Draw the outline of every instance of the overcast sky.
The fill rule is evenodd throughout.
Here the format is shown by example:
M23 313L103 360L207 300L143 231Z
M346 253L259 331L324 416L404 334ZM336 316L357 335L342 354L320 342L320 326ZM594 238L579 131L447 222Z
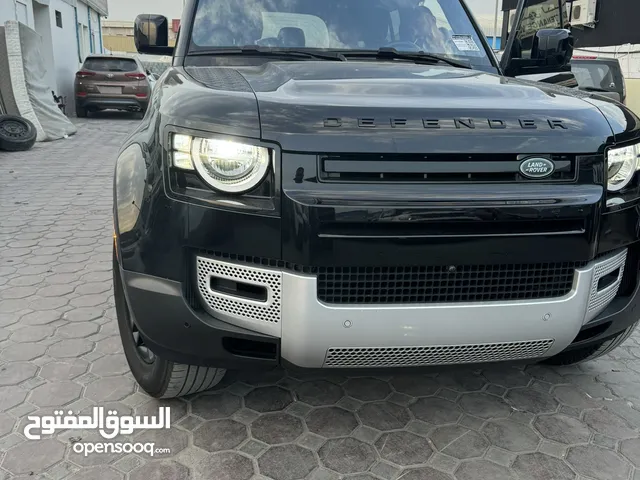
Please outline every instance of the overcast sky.
M165 15L170 19L175 18L180 18L182 10L182 0L109 0L109 9L110 13L108 18L112 20L133 21L138 13L153 13ZM475 15L494 13L495 5L494 0L466 0Z

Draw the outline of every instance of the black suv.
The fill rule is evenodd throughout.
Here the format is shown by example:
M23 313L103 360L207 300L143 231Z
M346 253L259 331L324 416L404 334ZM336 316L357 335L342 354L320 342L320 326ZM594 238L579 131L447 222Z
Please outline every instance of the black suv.
M638 273L640 221L639 118L622 105L587 92L513 78L520 75L568 71L573 49L571 33L564 29L560 0L520 0L513 36L500 65L462 0L257 0L253 1L187 0L175 51L167 46L167 19L147 14L136 19L136 41L140 53L173 54L173 63L155 86L145 118L124 144L117 161L114 183L114 281L118 320L126 356L137 382L153 397L175 397L207 389L219 382L227 369L252 370L277 367L357 370L513 361L569 364L595 358L612 350L630 336L639 319ZM530 8L546 7L545 29L532 29ZM557 29L549 28L555 6Z

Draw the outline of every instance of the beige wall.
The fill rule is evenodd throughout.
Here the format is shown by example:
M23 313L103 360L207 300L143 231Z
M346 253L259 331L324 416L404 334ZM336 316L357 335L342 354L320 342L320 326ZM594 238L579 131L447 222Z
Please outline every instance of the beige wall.
M640 115L640 79L631 79L627 78L626 81L627 95L627 99L626 104L638 115Z

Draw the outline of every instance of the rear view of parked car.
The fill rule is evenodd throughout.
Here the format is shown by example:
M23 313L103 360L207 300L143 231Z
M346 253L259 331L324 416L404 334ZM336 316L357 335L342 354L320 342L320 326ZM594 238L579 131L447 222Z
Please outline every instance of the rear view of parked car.
M80 71L76 72L75 88L76 112L78 117L86 117L88 112L111 109L145 113L147 109L151 90L149 81L144 68L140 62L134 58L117 56L102 56L92 55L86 59Z

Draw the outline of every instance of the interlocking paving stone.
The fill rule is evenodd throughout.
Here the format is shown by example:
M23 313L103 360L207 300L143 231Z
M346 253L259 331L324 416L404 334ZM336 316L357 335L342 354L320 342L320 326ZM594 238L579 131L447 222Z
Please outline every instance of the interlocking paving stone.
M64 382L46 383L34 389L29 399L32 404L42 407L55 406L60 406L65 405L79 398L82 390L82 387L76 383L69 381Z
M111 467L91 467L76 472L66 479L70 480L84 480L88 479L95 480L120 480L124 479L124 475ZM169 480L170 477L166 477L157 476L153 477L131 476L131 480L148 480L150 477L158 480ZM152 472L156 472L159 470L155 470ZM172 478L178 478L177 476Z
M262 413L281 410L288 406L293 400L290 392L280 387L274 386L268 387L260 387L253 390L245 396L245 405L249 408Z
M584 422L597 432L609 436L621 439L631 438L638 436L638 430L630 427L623 419L612 413L606 410L589 410L584 415Z
M65 450L64 445L59 441L52 439L43 439L23 443L8 450L2 462L2 467L10 472L14 474L30 474L31 472L40 474L63 458Z
M597 401L591 398L584 392L575 386L569 385L562 385L557 387L552 391L555 398L565 405L572 407L583 409L592 408L596 408L598 405Z
M330 439L323 445L319 451L320 461L328 468L342 474L357 473L366 471L374 462L376 458L376 454L373 447L365 443L353 438Z
M0 411L4 412L20 404L25 400L27 395L29 392L17 386L6 386L4 387L0 387Z
M276 444L294 442L303 432L303 424L301 420L291 415L284 413L276 413L272 414L266 414L257 418L251 425L251 433L254 438L268 444Z
M465 369L456 369L439 374L437 378L438 383L445 387L461 392L471 392L481 390L486 384L486 380L478 373Z
M253 371L230 375L220 388L182 400L154 400L136 386L126 366L117 326L111 278L112 180L114 161L123 138L139 123L124 115L105 113L79 122L80 133L61 142L37 143L30 152L0 153L0 257L0 473L0 479L61 480L72 479L270 480L306 473L306 480L431 480L520 479L640 479L640 329L622 347L603 358L579 366L551 367L544 365L449 368L424 374L409 373L351 377L331 372ZM65 408L88 413L95 404L137 415L156 415L160 406L171 406L171 430L141 431L133 440L154 440L159 448L170 447L175 451L152 458L144 454L104 454L85 457L71 452L71 439L80 436L83 441L103 441L95 432L61 432L56 440L27 441L21 433L29 415L51 413L71 397ZM386 440L383 456L409 462L426 453L411 446L427 442L431 453L426 465L403 467L383 458L376 448ZM421 440L398 441L410 431ZM302 465L295 464L294 452L304 452ZM8 473L5 463L17 468L21 473ZM259 470L259 459L273 474ZM309 425L329 438L310 432Z
M16 422L15 418L5 413L0 413L0 437L7 435L11 432Z
M297 396L298 400L313 406L317 406L332 405L336 403L344 396L344 392L341 387L325 380L315 380L313 381L303 382L294 389L295 393Z
M86 398L98 402L103 402L121 400L125 398L130 394L133 393L134 386L130 379L125 377L119 376L121 377L110 377L100 378L94 382L90 383L86 388L85 393Z
M513 468L522 480L547 480L551 479L558 480L571 480L576 476L572 471L563 461L545 454L537 452L524 454L518 456L513 464Z
M506 388L521 387L527 386L531 382L532 378L526 373L514 368L510 369L500 368L493 368L488 370L484 370L483 374L486 379L493 384L495 384Z
M492 444L509 451L516 452L531 451L535 450L539 442L539 438L529 426L507 419L502 420L496 420L487 422L483 428L482 432Z
M589 440L591 433L588 427L582 422L575 418L560 414L552 415L541 415L534 421L534 427L539 431L542 436L551 440L565 444L585 443Z
M230 394L226 392L211 394L206 393L195 398L191 403L192 413L201 417L207 420L229 417L241 408L241 399L239 396Z
M458 425L448 425L436 429L430 436L431 440L439 450L443 453L459 459L464 459L482 456L489 446L489 442L482 435Z
M376 448L382 458L396 464L406 466L426 463L433 452L427 440L410 432L401 432L392 432L383 434L375 443Z
M635 438L621 442L620 447L620 453L626 457L637 469L640 468L640 438Z
M420 468L407 470L399 477L399 480L450 480L453 478L451 476L443 472L437 470L430 467L424 467Z
M0 386L16 385L34 376L37 370L37 366L31 363L25 362L13 362L0 366Z
M514 473L504 466L485 460L474 460L472 461L462 463L455 472L455 476L457 480L477 480L481 479L502 480L518 480Z
M247 427L241 423L233 420L225 419L207 421L193 432L194 445L211 452L233 449L243 442L247 437Z
M491 395L483 393L470 393L462 396L459 402L462 408L469 414L485 419L508 416L511 412L511 407L501 398Z
M52 382L56 382L68 380L72 380L83 374L87 371L89 364L82 361L74 360L70 360L69 363L63 362L58 362L58 361L49 363L43 366L41 371L40 376Z
M382 400L388 396L391 392L389 384L381 380L373 378L353 378L348 380L344 387L348 395L362 401L369 401Z
M554 412L558 408L558 403L550 394L528 387L526 388L515 388L509 391L505 397L515 408L535 414Z
M462 413L459 406L452 402L439 398L419 398L417 402L410 406L410 410L417 419L434 424L442 424L455 423L461 417Z
M598 480L614 480L627 478L631 469L630 464L623 457L616 453L598 446L592 445L580 446L570 448L567 454L567 462L572 465L577 473L587 476L593 476L596 471Z
M354 414L344 409L337 407L320 407L310 412L306 418L305 421L309 430L312 432L327 438L346 436L350 434L356 427L358 423Z
M305 478L317 465L315 457L311 451L298 445L283 445L271 447L258 458L259 471L263 474L275 480L300 480Z
M254 469L250 459L237 453L231 452L221 452L207 457L200 461L194 468L195 474L194 480L211 480L213 471L215 473L215 480L248 480L254 475Z
M391 402L375 402L364 404L357 412L358 416L363 424L379 430L394 430L404 428L411 418L407 409Z
M390 385L398 392L414 397L429 396L433 395L440 389L440 384L433 378L417 376L414 375L410 376L406 375L407 376L397 376L390 381Z

